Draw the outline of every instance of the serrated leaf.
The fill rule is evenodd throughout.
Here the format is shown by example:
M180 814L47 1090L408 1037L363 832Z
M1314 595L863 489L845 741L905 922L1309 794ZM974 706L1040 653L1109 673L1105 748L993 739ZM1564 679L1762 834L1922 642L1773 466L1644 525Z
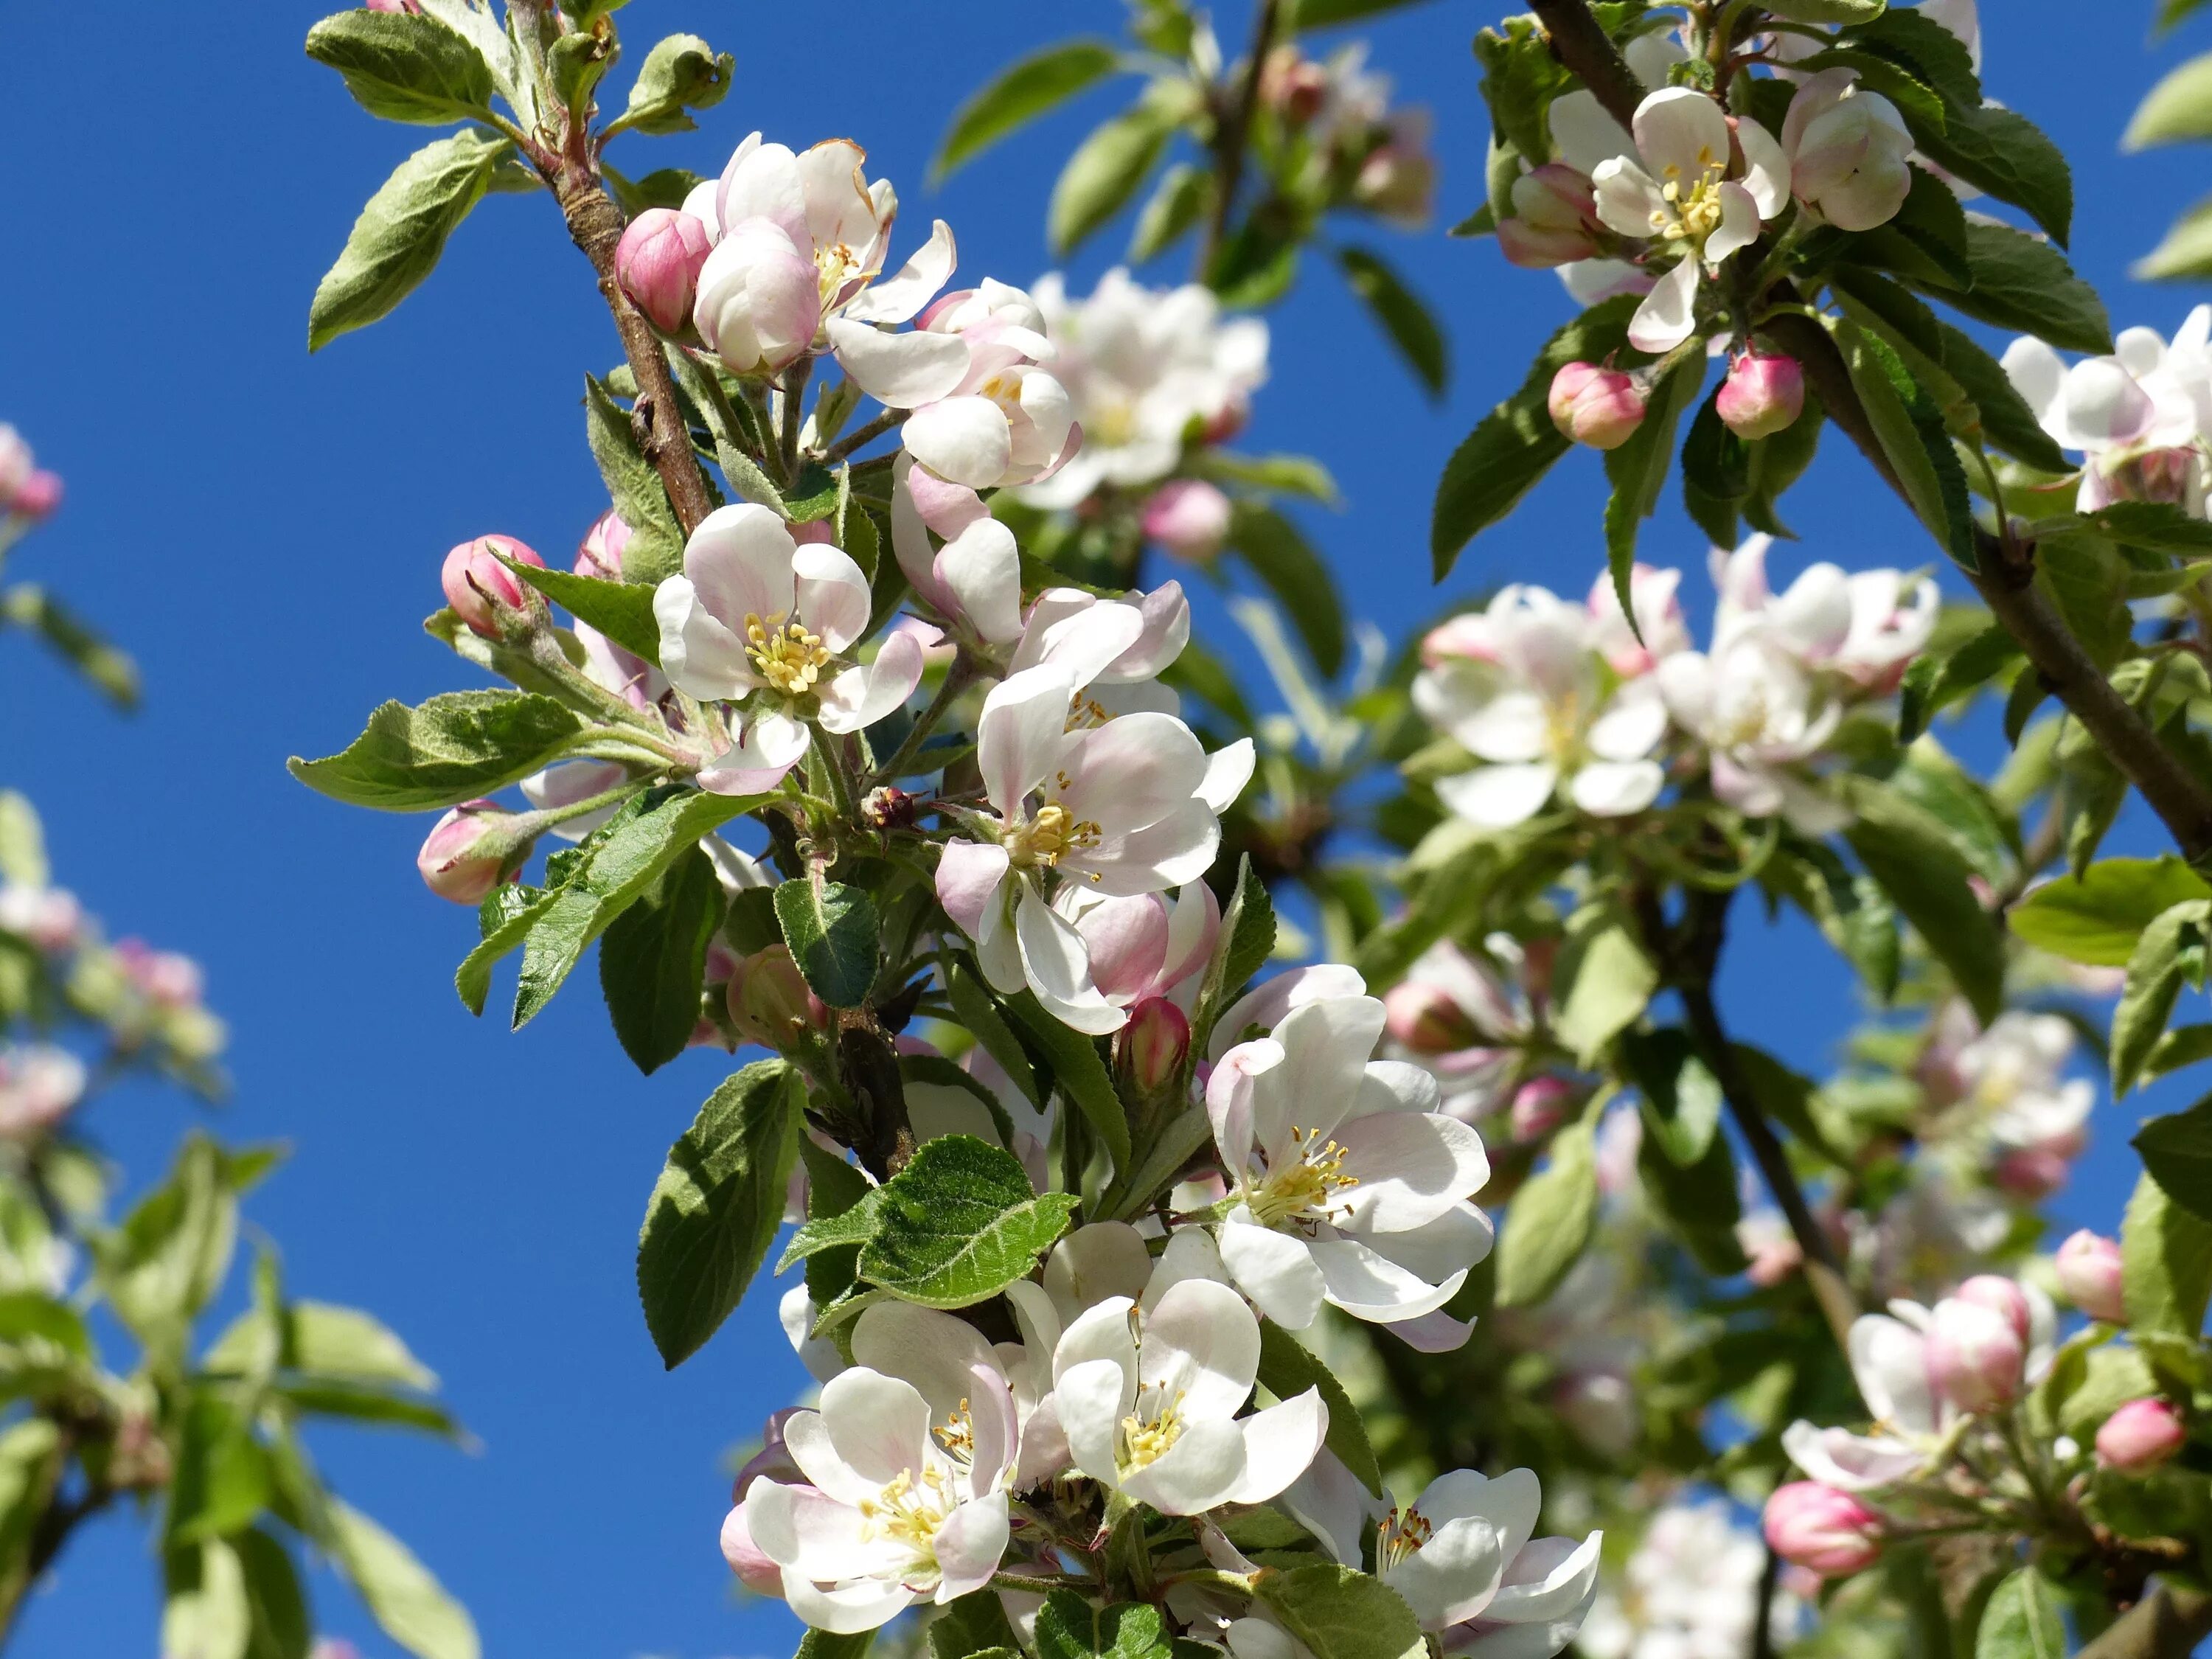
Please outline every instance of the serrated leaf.
M776 915L794 960L811 988L830 1007L852 1008L863 1005L873 983L878 966L879 925L873 896L863 889L827 880L817 886L803 876L777 884L775 899Z
M1597 1199L1594 1146L1589 1126L1577 1122L1561 1131L1552 1142L1549 1164L1516 1192L1505 1214L1497 1249L1497 1304L1503 1307L1528 1307L1544 1300L1565 1277L1587 1246L1593 1230Z
M343 333L367 325L389 313L434 269L448 238L483 196L495 172L514 152L508 141L471 129L434 141L402 161L363 208L337 262L320 281L311 305L308 342L312 352Z
M1426 1643L1413 1611L1395 1591L1370 1576L1336 1565L1317 1565L1263 1575L1254 1586L1254 1595L1316 1659L1415 1659L1426 1651Z
M1615 926L1596 933L1576 957L1572 978L1556 1021L1556 1033L1586 1066L1594 1063L1613 1037L1640 1016L1661 983L1658 971L1625 927Z
M1674 441L1682 417L1696 402L1705 377L1705 358L1698 355L1683 358L1651 389L1645 418L1627 441L1605 455L1605 471L1613 489L1603 515L1609 566L1626 615L1635 614L1629 602L1629 586L1640 525L1655 513L1674 457Z
M436 125L488 117L494 88L490 70L480 52L445 24L426 15L362 9L337 12L311 27L305 47L308 57L339 72L356 101L374 116L396 122Z
M722 892L713 861L696 846L681 854L656 886L617 915L603 935L599 955L600 983L616 1035L633 1062L647 1075L685 1051L699 1023L708 947L722 918Z
M1382 1475L1356 1404L1329 1368L1304 1346L1294 1335L1267 1320L1261 1324L1261 1353L1257 1379L1280 1401L1288 1401L1312 1389L1318 1389L1328 1410L1327 1445L1369 1492L1378 1498L1383 1493Z
M447 807L514 783L558 758L581 732L581 721L573 711L548 697L512 691L483 690L439 694L414 708L392 701L374 712L363 733L339 754L313 761L295 757L287 763L294 777L326 795L349 804L392 811L415 811Z
M604 381L586 375L586 440L615 510L633 532L623 550L623 572L624 581L650 587L680 571L684 538L656 469L640 448L629 414L622 409ZM656 625L654 658L658 657L658 630Z
M2182 955L2185 945L2212 927L2212 901L2195 897L2170 906L2147 925L2128 957L2126 983L2112 1019L2110 1064L2114 1096L2124 1096L2133 1085L2142 1063L2166 1028L2185 975Z
M2049 1583L2033 1565L2020 1567L2000 1582L1986 1605L1975 1638L1974 1659L2065 1659L2067 1650L2064 1628L2057 1595Z
M1085 39L1066 41L1043 49L1012 64L967 99L953 117L930 169L933 186L975 155L1113 73L1120 59L1110 43Z
M875 1231L860 1250L860 1278L907 1301L944 1309L965 1307L994 1296L1017 1278L1026 1276L1041 1254L1063 1233L1080 1199L1065 1192L1036 1195L1020 1162L1010 1152L968 1136L946 1136L924 1142L905 1168L880 1189Z
M677 33L663 38L652 47L641 68L617 127L653 135L669 135L696 129L689 110L712 108L725 98L732 83L734 59L731 53L715 53L707 41L696 34Z
M1974 277L1971 288L1956 289L1929 284L1929 291L1964 313L1998 327L2037 336L2057 347L2094 354L2110 353L2113 345L2106 307L2094 289L2075 274L2063 255L2051 244L2009 227L1976 221L1966 227L1967 264Z
M1913 378L1893 348L1874 333L1846 318L1837 322L1834 331L1855 388L1911 509L1954 562L1972 573L1976 568L1970 503L1962 471L1931 398Z
M2207 1098L2181 1112L2153 1117L2146 1121L2132 1140L2148 1170L2172 1201L2208 1223L2212 1223L2212 1098Z
M1856 817L1844 835L1856 854L1945 968L1985 1025L2002 1012L2005 965L2003 947L1993 921L1969 885L1972 869L1940 822L1893 790L1865 779L1851 779L1845 794Z
M2140 1340L2152 1335L2182 1339L2193 1347L2199 1341L2212 1289L2212 1224L2174 1202L2159 1182L2147 1171L2137 1182L2121 1227L2124 1304L2130 1332Z
M659 665L660 634L653 608L653 587L641 582L596 579L558 570L533 567L514 561L504 561L511 571L616 645L652 664Z

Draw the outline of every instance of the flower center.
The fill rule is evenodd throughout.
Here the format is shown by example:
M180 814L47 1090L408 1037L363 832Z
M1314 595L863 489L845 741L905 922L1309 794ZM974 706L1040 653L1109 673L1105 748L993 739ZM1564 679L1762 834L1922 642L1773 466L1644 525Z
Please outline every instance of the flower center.
M1006 843L1017 865L1052 867L1070 851L1080 852L1097 846L1103 836L1100 825L1091 819L1076 820L1066 808L1054 802L1041 807L1035 815L1013 829Z
M1097 407L1086 411L1085 440L1105 447L1126 447L1136 438L1139 429L1134 403L1126 398L1102 399Z
M1180 1410L1185 1395L1180 1390L1170 1400L1158 1385L1139 1389L1135 1411L1121 1420L1119 1463L1124 1471L1139 1470L1158 1460L1178 1440L1186 1424ZM1146 1393L1152 1392L1152 1398L1147 1402Z
M1010 370L990 374L978 387L975 394L990 399L1009 417L1022 413L1020 400L1022 378L1018 374Z
M816 248L814 258L817 269L817 282L820 303L826 309L854 276L874 273L864 270L861 258L848 244L840 242L830 246Z
M1378 1569L1387 1569L1418 1552L1432 1537L1433 1526L1413 1508L1410 1506L1401 1511L1394 1507L1380 1523L1377 1541Z
M1317 1222L1328 1219L1332 1211L1349 1211L1349 1202L1335 1196L1344 1189L1358 1185L1358 1178L1341 1172L1346 1152L1334 1139L1321 1142L1316 1133L1294 1127L1291 1132L1297 1155L1282 1167L1270 1171L1260 1188L1246 1201L1259 1225L1272 1227L1286 1221Z
M1766 736L1770 725L1770 712L1765 688L1754 684L1739 689L1720 710L1713 740L1717 746L1725 748L1747 747L1756 744Z
M962 1468L972 1467L975 1452L974 1425L969 1401L963 1398L944 1423L933 1431L934 1437L948 1457Z
M760 675L772 688L787 696L798 696L811 689L831 659L819 635L808 632L799 622L780 616L765 621L755 613L745 617L746 652Z
M887 1537L910 1547L926 1557L933 1556L933 1536L955 1506L948 1480L940 1471L927 1468L918 1476L905 1471L883 1487L874 1498L863 1499L857 1506L863 1521L860 1534L864 1543Z
M1687 242L1698 249L1722 222L1723 211L1720 188L1724 167L1700 155L1705 164L1695 181L1686 185L1678 169L1669 167L1667 181L1660 187L1667 208L1653 210L1649 217L1656 237L1671 242Z
M1064 731L1072 732L1080 729L1095 729L1109 722L1113 715L1095 699L1090 696L1085 690L1079 690L1072 696L1069 713L1064 726Z

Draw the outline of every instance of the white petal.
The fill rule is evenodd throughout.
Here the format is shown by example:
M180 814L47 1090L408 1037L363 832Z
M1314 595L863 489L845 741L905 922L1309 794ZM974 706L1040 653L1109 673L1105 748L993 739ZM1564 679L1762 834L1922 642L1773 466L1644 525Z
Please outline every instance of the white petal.
M1544 700L1533 691L1516 691L1499 694L1451 723L1452 734L1480 759L1498 763L1527 763L1542 759L1550 746L1550 713Z
M795 545L790 560L797 617L833 653L841 653L866 633L873 601L868 580L854 559L836 547L819 542Z
M1449 1300L1465 1278L1464 1271L1433 1286L1354 1238L1315 1240L1309 1250L1324 1278L1328 1302L1358 1317L1381 1324L1433 1311Z
M862 1478L884 1486L902 1474L919 1473L930 1440L931 1407L910 1382L857 1366L832 1379L822 1390L820 1416L833 1447L842 1462Z
M1206 773L1197 792L1198 799L1218 815L1227 812L1249 781L1256 763L1256 751L1252 739L1244 737L1208 755Z
M1699 270L1696 258L1686 256L1657 283L1633 314L1629 332L1630 343L1639 349L1656 354L1667 353L1689 338L1695 331L1694 313Z
M1144 1294L1153 1267L1143 1237L1127 1222L1103 1222L1082 1226L1061 1240L1053 1249L1046 1263L1042 1286L1063 1326L1073 1323L1085 1310L1110 1297L1133 1300Z
M1557 768L1547 763L1483 766L1471 772L1438 780L1434 787L1441 800L1459 817L1486 828L1509 830L1535 816L1550 799L1558 779Z
M1016 930L1026 981L1049 1012L1064 1024L1091 1036L1104 1035L1121 1029L1128 1018L1126 1011L1109 1003L1091 981L1087 954L1080 933L1050 907L1032 885L1024 881L1017 905Z
M977 520L945 544L935 556L935 573L981 637L988 643L1003 645L1018 637L1022 629L1019 555L1012 532L995 520L987 517Z
M1753 196L1743 185L1725 181L1717 188L1722 211L1721 222L1707 238L1702 254L1706 264L1717 264L1757 240L1760 228L1760 210Z
M1419 1548L1382 1573L1382 1581L1406 1600L1425 1630L1440 1631L1483 1611L1495 1594L1507 1560L1498 1526L1484 1516L1463 1516L1440 1522L1423 1510L1424 1516L1436 1523L1434 1531Z
M1781 143L1758 122L1747 117L1737 119L1735 135L1744 155L1747 170L1743 182L1763 219L1771 220L1778 216L1790 201L1791 169L1789 158Z
M1216 1237L1224 1264L1239 1287L1267 1318L1291 1331L1308 1328L1317 1316L1327 1287L1305 1242L1234 1218L1223 1223Z
M1243 1406L1254 1387L1260 1359L1261 1339L1257 1322L1234 1289L1207 1279L1193 1277L1176 1283L1162 1294L1146 1318L1139 1350L1139 1384L1182 1401L1186 1418L1231 1417Z
M1577 808L1598 817L1620 817L1639 811L1651 805L1664 784L1664 772L1656 761L1596 762L1582 768L1572 779L1569 791Z
M1120 1484L1115 1450L1121 1420L1134 1404L1134 1395L1122 1370L1109 1360L1088 1360L1067 1368L1056 1379L1053 1398L1076 1468L1110 1488Z
M932 1546L943 1578L935 1599L940 1605L956 1597L982 1589L999 1568L1010 1539L1008 1495L999 1491L960 1505L935 1532Z
M1621 155L1603 162L1591 174L1595 210L1601 222L1619 234L1637 239L1649 239L1669 215L1669 204L1651 177L1633 161Z
M1240 1421L1245 1444L1244 1473L1228 1501L1258 1504L1275 1497L1307 1470L1322 1447L1329 1414L1316 1387L1257 1413Z
M994 488L1004 482L1012 461L1012 434L1005 414L993 400L978 395L941 398L916 409L901 431L905 451L942 478L977 489Z
M1245 1443L1240 1425L1224 1419L1190 1421L1172 1445L1153 1462L1128 1474L1121 1484L1130 1497L1167 1515L1197 1515L1227 1501L1244 1474Z
M1678 180L1687 191L1708 168L1726 167L1731 156L1730 135L1726 114L1709 94L1687 87L1669 87L1648 94L1636 112L1632 131L1643 164L1661 184Z
M659 628L661 664L672 684L691 696L708 702L740 696L759 683L741 639L717 619L700 600L692 583L683 576L671 576L657 586L653 600L655 617Z
M1342 1170L1359 1183L1349 1194L1352 1225L1363 1231L1404 1232L1438 1219L1481 1188L1490 1173L1480 1134L1468 1126L1441 1115L1396 1111L1359 1118L1339 1124L1332 1133L1344 1151Z
M912 1382L927 1401L933 1420L942 1420L964 1402L971 1389L971 1367L996 1371L997 1361L989 1344L972 1325L941 1311L893 1300L865 1309L852 1328L851 1345L856 1364Z
M684 552L684 573L696 588L701 602L734 634L741 635L749 615L768 621L789 616L795 609L796 588L793 563L798 546L783 520L769 508L751 503L738 503L715 509L693 531Z
M893 631L885 639L873 663L845 670L819 689L821 707L819 722L825 731L836 733L856 732L875 725L903 705L920 684L926 663L921 641L908 632Z
M893 324L906 322L918 313L946 283L957 265L957 246L951 228L942 219L934 221L931 237L894 276L877 282L844 307L844 315L859 322Z
M940 852L935 882L939 900L957 924L973 939L981 936L987 909L1000 900L1000 888L1010 868L1010 859L1003 846L956 840L946 842Z
M1109 836L1153 824L1193 797L1206 777L1208 761L1196 737L1179 719L1160 714L1132 714L1080 734L1060 757L1060 769L1068 781L1052 793L1076 820L1095 822Z
M1027 794L1053 774L1066 745L1066 724L1068 702L1073 690L1063 671L1048 665L1014 674L993 689L986 698L978 721L978 765L989 801L1000 816L1010 820L1019 817Z
M923 331L890 333L840 317L831 319L826 327L834 353L848 374L861 390L891 409L914 409L949 395L966 376L969 349L958 337Z
M784 1577L784 1598L793 1613L810 1627L833 1634L851 1635L879 1628L921 1598L921 1594L892 1579L866 1578L824 1589L787 1568Z
M2047 432L2056 434L2058 404L2066 377L2065 365L2051 345L2030 336L2015 338L2000 361L2009 380Z

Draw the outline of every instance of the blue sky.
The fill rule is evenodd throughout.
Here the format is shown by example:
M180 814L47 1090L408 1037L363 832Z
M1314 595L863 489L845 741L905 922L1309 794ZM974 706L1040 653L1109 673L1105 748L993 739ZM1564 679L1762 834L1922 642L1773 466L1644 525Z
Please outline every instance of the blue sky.
M615 1045L587 975L520 1037L465 1015L449 987L473 919L425 895L410 866L426 822L339 808L290 781L283 758L339 747L376 702L469 684L467 671L420 633L448 545L495 530L563 556L604 502L580 438L579 374L612 363L617 347L584 266L544 197L493 198L457 236L441 270L389 321L307 356L307 301L360 204L421 134L371 121L298 48L318 6L11 3L4 135L15 254L0 266L0 410L69 480L68 505L17 560L95 617L140 659L149 701L136 719L115 717L19 642L0 653L7 775L46 811L62 877L112 924L199 955L234 1035L237 1092L217 1127L296 1149L249 1214L283 1243L295 1291L373 1308L404 1332L483 1443L477 1455L364 1433L324 1435L323 1461L343 1494L404 1534L472 1607L494 1656L781 1656L795 1633L780 1606L733 1604L714 1540L727 1494L717 1459L802 1385L763 1289L703 1354L665 1376L644 1334L630 1276L636 1225L665 1150L726 1068L709 1053L641 1080ZM852 136L908 204L902 250L934 212L955 224L965 271L1024 282L1045 269L1042 209L1058 163L1115 95L1097 92L927 193L925 165L951 108L1003 61L1073 28L1116 29L1115 3L742 7L638 0L620 15L635 63L659 33L692 27L738 55L737 88L699 134L636 144L617 165L714 169L750 128L792 144ZM1334 279L1316 273L1275 314L1274 385L1260 395L1249 447L1317 453L1344 483L1348 509L1310 522L1364 615L1400 634L1438 604L1426 578L1427 503L1443 459L1568 309L1553 281L1437 233L1379 238L1454 335L1455 380L1443 406L1424 404ZM2061 0L1998 0L1988 53L1991 91L2047 127L2080 169L2075 257L2128 322L2172 329L2196 295L2128 283L2124 267L2197 192L2202 152L2116 160L2117 135L2154 74L2212 29L2144 51L2145 3L2092 34ZM118 1516L86 1533L26 1618L20 1659L153 1651L159 1607L140 1524ZM1496 7L1433 0L1375 28L1376 61L1437 113L1445 224L1477 204L1485 121L1467 41ZM1852 1012L1846 977L1799 933L1747 939L1722 989L1730 1019L1802 1062L1816 1063ZM1580 455L1462 562L1451 593L1517 578L1580 592L1601 560L1601 472ZM1775 562L1923 563L1928 542L1833 437L1789 512L1808 538ZM159 1091L129 1090L99 1107L96 1132L142 1177L162 1164L196 1109ZM2068 1219L2113 1225L2130 1170L2135 1103L2100 1110L2097 1147L2062 1210ZM1648 556L1703 568L1702 538L1669 504L1647 539ZM395 1652L325 1583L325 1628ZM1110 261L1117 230L1075 265L1079 291Z

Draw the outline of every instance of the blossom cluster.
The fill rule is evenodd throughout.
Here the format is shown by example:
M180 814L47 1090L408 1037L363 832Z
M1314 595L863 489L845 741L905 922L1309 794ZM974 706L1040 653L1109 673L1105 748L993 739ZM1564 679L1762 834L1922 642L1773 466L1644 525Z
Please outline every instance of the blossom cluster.
M2087 514L2124 500L2176 505L2199 520L2207 516L2206 456L2212 443L2212 306L2200 306L2191 312L2171 343L2150 327L2135 326L2119 331L2112 354L2083 357L2069 365L2047 342L2029 336L2016 338L2003 355L2002 367L2044 430L2062 448L2084 457L2076 505Z

